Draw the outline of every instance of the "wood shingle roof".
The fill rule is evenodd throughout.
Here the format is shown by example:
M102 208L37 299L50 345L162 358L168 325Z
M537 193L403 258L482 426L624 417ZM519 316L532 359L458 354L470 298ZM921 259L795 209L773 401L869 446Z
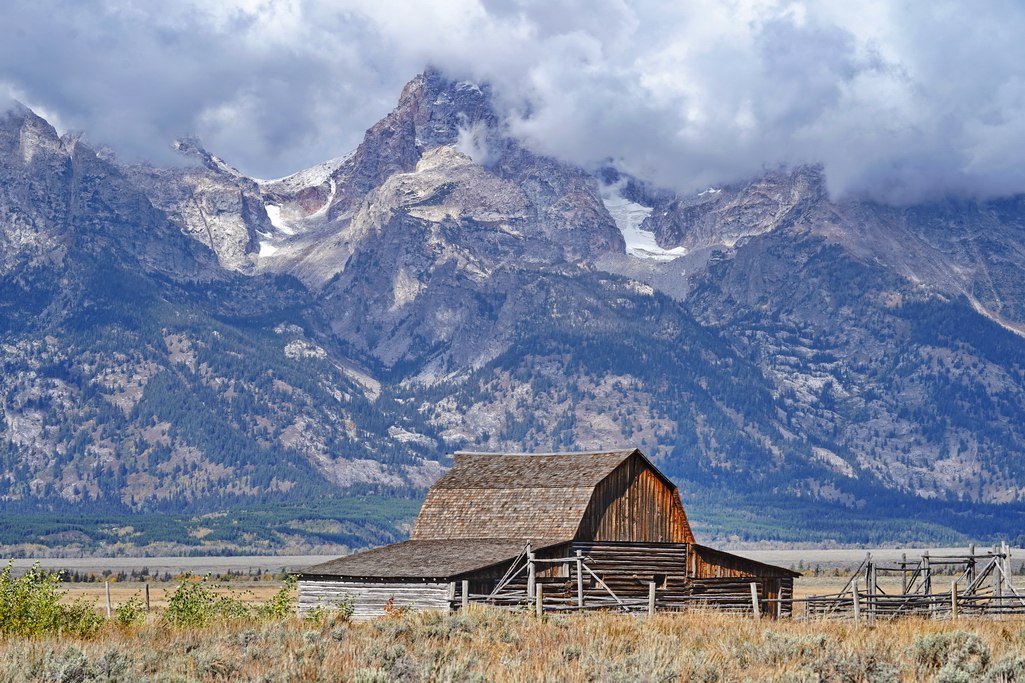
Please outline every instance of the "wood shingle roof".
M454 466L430 490L410 537L415 540L444 539L519 538L538 540L567 541L574 537L596 486L637 450L610 451L561 454L512 454L454 453Z
M305 577L328 576L342 576L353 579L423 580L428 579L443 581L454 579L461 574L508 561L518 555L524 549L525 541L520 539L483 539L461 540L411 540L377 548L343 557L303 569L301 574ZM544 546L534 545L534 550Z

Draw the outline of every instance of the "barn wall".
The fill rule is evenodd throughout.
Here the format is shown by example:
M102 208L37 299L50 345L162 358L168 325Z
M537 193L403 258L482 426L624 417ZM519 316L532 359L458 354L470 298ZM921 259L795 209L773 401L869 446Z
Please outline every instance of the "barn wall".
M693 537L677 490L655 474L643 459L635 455L626 460L596 487L583 517L576 538L582 541L618 541L676 543L693 542Z
M353 619L366 619L382 615L389 601L396 608L449 610L449 597L450 583L423 583L397 582L377 583L350 581L300 580L298 584L298 608L301 615L318 607L333 608L349 599L353 601Z

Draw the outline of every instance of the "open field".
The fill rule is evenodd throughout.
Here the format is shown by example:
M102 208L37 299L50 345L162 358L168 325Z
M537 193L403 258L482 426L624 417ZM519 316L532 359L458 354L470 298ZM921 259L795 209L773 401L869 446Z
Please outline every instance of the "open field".
M248 604L264 604L282 587L282 582L276 580L256 582L225 582L215 591L219 594L230 594ZM87 600L99 612L105 611L105 587L103 583L65 583L60 586L67 591L64 600L69 603L82 599ZM112 607L116 608L131 599L143 600L146 585L138 582L110 583L110 590ZM177 589L177 584L168 582L150 584L150 604L153 611L163 610L167 604L167 598Z
M255 573L260 571L274 573L296 570L334 558L338 555L295 555L285 556L270 555L262 556L131 557L104 557L17 559L12 560L15 574L22 573L37 563L44 569L75 571L100 575L106 570L112 573L148 570L151 575L166 574L174 575L188 573L196 575L215 574L226 574L230 572Z
M53 637L0 639L0 680L29 681L437 681L1024 681L1025 673L1025 620L940 622L911 619L859 627L847 622L760 621L713 612L695 612L650 618L611 614L534 617L484 608L472 608L463 614L400 614L358 624L324 618L320 620L225 621L206 628L174 629L152 616L144 625L124 628L109 624L96 636L87 640Z

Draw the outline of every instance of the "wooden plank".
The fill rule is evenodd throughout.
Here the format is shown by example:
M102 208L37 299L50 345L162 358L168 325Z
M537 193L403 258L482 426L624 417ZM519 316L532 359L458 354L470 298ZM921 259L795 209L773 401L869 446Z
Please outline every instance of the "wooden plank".
M382 615L388 606L396 608L449 610L449 583L368 583L333 581L300 581L298 587L298 609L301 614L317 608L334 608L351 601L353 609L353 618L366 618Z

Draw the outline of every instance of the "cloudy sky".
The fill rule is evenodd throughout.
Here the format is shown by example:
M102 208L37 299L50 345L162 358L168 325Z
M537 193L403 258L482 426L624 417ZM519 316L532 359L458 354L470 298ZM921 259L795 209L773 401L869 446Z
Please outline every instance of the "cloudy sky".
M866 192L879 199L906 202L946 195L989 196L1025 191L1025 2L800 2L705 0L282 0L150 1L134 0L6 0L0 8L0 95L21 99L64 130L82 130L93 143L109 145L123 157L170 163L169 141L183 135L198 135L210 150L256 177L277 177L343 153L357 145L365 129L393 107L403 84L430 63L454 76L491 81L511 132L536 150L589 166L611 158L625 169L665 185L689 191L750 176L766 167L811 162L824 163L833 194Z

